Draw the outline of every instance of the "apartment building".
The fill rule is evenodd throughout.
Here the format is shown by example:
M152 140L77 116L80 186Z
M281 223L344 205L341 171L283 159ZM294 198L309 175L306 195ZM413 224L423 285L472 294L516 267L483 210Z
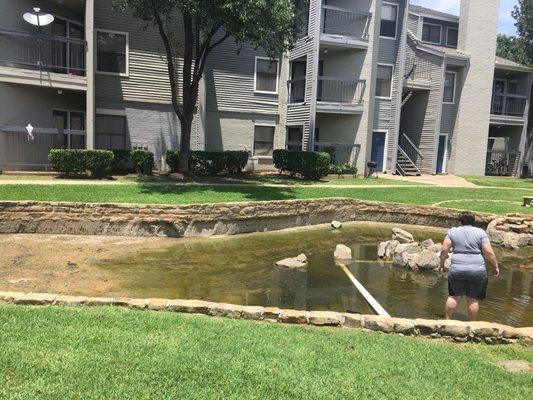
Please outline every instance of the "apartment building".
M532 167L529 117L532 69L495 57L498 5L480 0L463 0L460 17L410 5L408 0L310 0L309 10L302 10L303 30L294 50L270 61L263 52L246 46L239 51L229 39L211 54L201 86L191 145L193 149L220 150L247 150L251 156L250 169L270 168L273 148L328 151L336 162L355 163L363 172L368 161L375 161L379 170L398 174L449 173L475 175L520 173L524 164ZM47 169L49 149L56 147L79 148L147 148L155 153L157 165L163 165L165 150L179 146L180 126L172 107L163 45L156 30L129 15L112 10L111 0L0 0L0 164L5 169ZM24 21L21 16L36 6L54 15L54 22L38 30ZM28 123L34 128L31 136L27 132Z

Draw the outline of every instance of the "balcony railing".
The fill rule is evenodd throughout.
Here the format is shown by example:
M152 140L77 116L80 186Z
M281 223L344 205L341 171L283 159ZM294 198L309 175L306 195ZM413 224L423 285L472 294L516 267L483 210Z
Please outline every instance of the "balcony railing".
M318 85L317 100L321 102L339 103L355 105L362 104L367 82L363 80L338 78L334 77L320 76L318 79Z
M425 81L431 81L431 68L425 65L420 61L413 58L408 58L406 61L405 73L404 77L407 82L414 82L422 80Z
M21 68L39 70L71 75L84 76L86 65L86 43L84 40L39 34L34 34L27 32L4 29L0 29L0 65Z
M518 169L521 153L522 152L516 151L499 151L491 150L487 152L486 164L486 168L485 173L490 176L516 176L518 173Z
M326 5L322 6L323 11L322 16L322 33L327 34L345 36L364 40L368 40L369 34L369 28L372 14L363 12L356 12L332 6Z
M519 117L523 117L524 115L527 98L526 96L513 95L505 94L493 94L491 110L491 114L496 115Z

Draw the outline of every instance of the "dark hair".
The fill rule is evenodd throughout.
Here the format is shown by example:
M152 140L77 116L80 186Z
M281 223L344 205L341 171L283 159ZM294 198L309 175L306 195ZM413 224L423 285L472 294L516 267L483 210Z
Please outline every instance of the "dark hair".
M459 214L459 220L462 226L474 226L476 221L475 220L475 216L472 212L468 211L464 211Z

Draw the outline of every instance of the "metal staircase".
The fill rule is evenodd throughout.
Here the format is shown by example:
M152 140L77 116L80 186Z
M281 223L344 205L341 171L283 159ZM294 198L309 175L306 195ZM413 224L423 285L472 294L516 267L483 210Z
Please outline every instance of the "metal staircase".
M411 140L408 136L401 132L398 147L396 168L396 173L402 176L417 176L421 175L421 165L423 160L423 156L418 148Z

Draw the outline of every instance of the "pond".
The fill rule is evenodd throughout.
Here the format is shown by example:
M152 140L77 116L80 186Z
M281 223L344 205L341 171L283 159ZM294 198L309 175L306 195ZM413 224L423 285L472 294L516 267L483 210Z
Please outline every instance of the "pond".
M443 302L447 295L447 276L430 271L414 272L376 260L377 244L390 236L391 225L358 223L346 225L339 231L332 231L329 227L203 239L136 239L134 246L125 245L115 239L106 242L103 238L84 246L82 237L65 240L58 236L48 240L35 252L36 258L47 247L54 253L60 252L64 258L55 268L50 262L18 275L9 274L5 256L0 256L0 289L45 291L80 295L176 298L198 299L247 305L273 306L296 309L345 311L372 314L371 310L346 276L333 260L333 251L339 242L352 247L355 261L348 264L350 270L392 316L412 318L443 318ZM502 266L502 277L490 279L487 300L482 303L480 319L517 326L533 326L533 308L531 302L533 290L533 252L529 249L514 253L498 250ZM276 267L275 262L283 258L295 256L304 252L309 258L308 266L301 270ZM444 231L410 227L410 231L419 239L443 240ZM19 271L24 271L31 259L17 258ZM75 259L75 252L87 253L86 258L64 264L66 259ZM466 308L462 304L456 318L466 319Z

